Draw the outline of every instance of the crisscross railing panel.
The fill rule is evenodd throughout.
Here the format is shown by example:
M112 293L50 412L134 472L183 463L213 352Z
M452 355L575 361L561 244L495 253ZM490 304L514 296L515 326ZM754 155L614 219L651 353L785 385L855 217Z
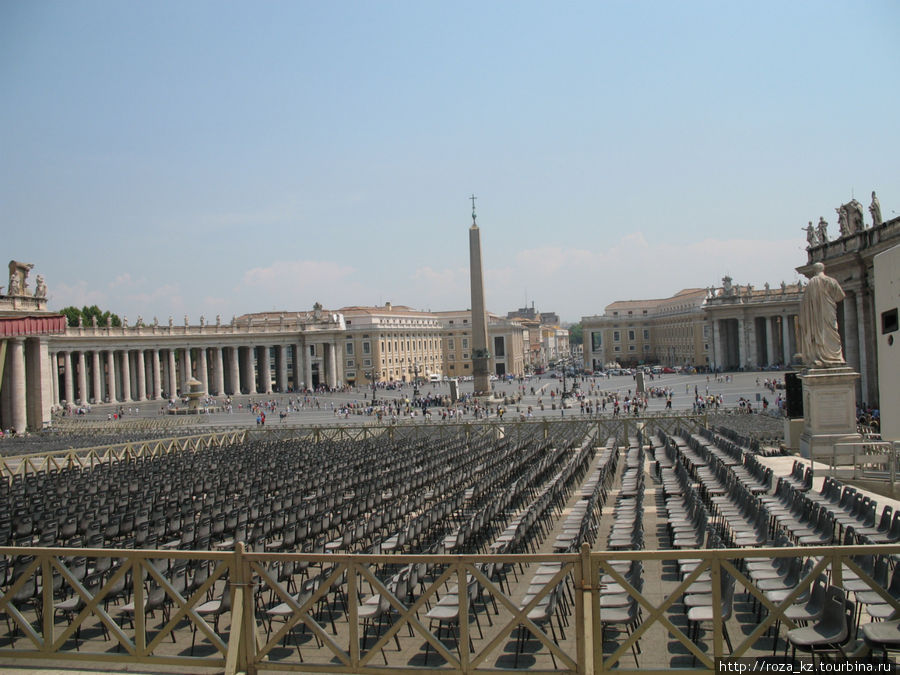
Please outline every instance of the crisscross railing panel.
M83 662L120 662L155 663L179 666L224 668L228 639L217 633L195 609L206 601L208 591L229 574L234 561L229 553L135 550L0 547L0 555L14 561L24 556L34 557L28 564L14 572L15 578L0 594L0 613L12 618L14 626L7 636L8 644L0 649L0 659L52 659ZM186 597L174 587L168 575L169 569L177 560L215 565L207 580ZM199 631L213 647L213 654L205 656L183 656L162 644L168 638L184 634L186 629ZM150 637L145 612L150 584L161 586L172 609L169 619ZM84 574L75 574L72 560L83 558L86 571L88 562L112 558L119 561L96 588L87 588ZM106 606L119 600L112 595L130 580L132 589L131 611L124 613L119 605ZM56 611L65 596L80 598L61 627ZM14 597L33 580L34 594L17 602ZM85 638L83 633L101 630L103 638ZM165 564L153 565L150 560L162 560ZM28 640L29 646L23 646L22 639Z
M0 613L7 618L7 634L0 642L0 664L31 660L164 665L181 669L212 668L233 672L289 671L381 673L442 670L459 673L497 672L512 667L513 657L525 653L518 635L530 635L527 671L566 673L658 670L660 661L678 649L696 664L694 672L711 672L716 659L726 656L759 656L762 642L771 651L769 632L777 621L785 632L794 626L784 613L824 573L837 586L851 573L858 588L869 588L891 609L900 612L900 604L860 561L867 555L900 556L900 545L664 551L611 551L553 555L385 555L249 553L240 542L234 552L209 552L89 549L0 548L0 555L12 564L0 597ZM703 637L685 631L679 600L702 580L716 608L724 600L722 579L733 578L736 589L757 603L763 615L758 620L712 612ZM776 559L790 556L811 557L796 585L773 602L746 571L746 559ZM602 644L601 575L606 575L642 610L629 634L618 634ZM670 563L687 557L697 562L688 574L666 582L662 593L640 589L617 562ZM562 641L530 613L570 584L576 600L565 615L574 620L575 634ZM284 563L305 565L317 583L306 595L290 591L279 575ZM207 578L189 591L175 585L173 571L184 563L211 566ZM428 614L455 585L457 596L446 619L454 623L453 631L437 629ZM229 587L232 608L223 612L221 629L200 607L212 593L220 596ZM629 669L628 651L654 644L653 667ZM91 570L102 559L117 559L99 584L86 581L82 557ZM267 603L284 603L288 607L282 625L265 630ZM505 589L490 566L525 570L516 583ZM127 578L137 588L128 612L113 596ZM168 608L164 619L150 613L150 594L155 585ZM430 571L416 588L402 587L397 579L420 568ZM387 608L380 622L363 618L363 609L381 598ZM302 626L311 634L294 649L283 643ZM724 641L726 622L741 635L729 652ZM665 653L659 653L658 632L670 638ZM62 617L56 607L68 597L70 612ZM476 618L501 617L481 629ZM485 595L468 595L473 583ZM533 587L534 569L544 569ZM193 656L195 636L200 653Z
M876 555L895 556L900 554L900 545L822 547L780 547L776 548L613 552L591 553L591 586L593 594L594 671L648 672L643 668L628 669L620 661L636 643L655 625L662 626L668 635L687 651L706 672L713 670L715 661L725 656L739 657L753 655L764 635L778 622L790 629L796 625L783 614L823 574L827 574L830 584L841 586L843 569L849 570L900 615L900 602L895 598L858 564L854 557ZM718 608L722 603L721 587L722 575L732 576L736 586L745 590L767 612L763 619L754 622L743 640L734 644L733 652L725 653L724 622L721 611L711 612L712 635L710 651L705 651L672 622L673 606L705 572L709 572L711 606ZM598 599L603 590L599 583L601 573L607 574L627 592L647 613L628 636L618 642L611 653L605 654L599 638L602 632L602 617ZM639 591L612 566L615 562L639 560L646 561L673 562L687 557L698 562L693 570L666 592L663 597L654 599ZM742 569L748 559L770 559L798 557L813 557L813 564L779 602L772 602Z

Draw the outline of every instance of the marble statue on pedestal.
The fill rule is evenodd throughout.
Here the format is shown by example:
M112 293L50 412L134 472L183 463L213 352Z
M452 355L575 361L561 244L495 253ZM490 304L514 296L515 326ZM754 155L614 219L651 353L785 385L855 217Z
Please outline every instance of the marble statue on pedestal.
M807 238L808 246L807 248L812 248L818 246L819 242L816 230L811 220L808 225L805 229Z
M47 297L47 287L45 283L43 275L37 275L36 280L36 284L34 293L34 297L42 299Z
M30 263L22 263L11 259L8 266L9 274L8 296L22 296L29 295L27 289L28 287L27 278L30 271L34 265Z
M845 206L842 206L834 210L838 213L838 225L841 237L850 235L851 232L848 221L848 214Z
M845 295L839 283L824 273L824 265L817 261L809 275L809 281L801 299L799 319L801 328L802 355L804 364L810 367L823 368L845 366L845 362L837 322L837 303L844 299Z
M873 227L882 224L882 216L881 212L880 203L876 195L875 190L872 193L872 201L869 207L870 212L873 220Z
M823 244L828 242L827 226L827 222L821 216L817 226L817 233L819 242Z
M855 199L853 199L846 205L849 216L849 224L851 232L855 233L863 231L865 227L863 215L863 208L861 203Z
M732 296L733 294L732 278L730 276L726 276L722 278L723 284L723 296L728 297Z

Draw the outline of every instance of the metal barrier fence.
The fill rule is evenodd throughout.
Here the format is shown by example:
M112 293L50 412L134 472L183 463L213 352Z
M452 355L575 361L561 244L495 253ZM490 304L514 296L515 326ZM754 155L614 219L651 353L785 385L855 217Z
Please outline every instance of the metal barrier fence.
M888 441L872 440L834 443L831 452L817 452L815 460L826 465L824 472L827 476L845 480L873 480L886 481L895 486L898 468L898 450L900 444Z
M214 552L90 549L0 548L0 558L10 566L0 596L0 616L6 615L6 634L0 634L0 664L20 664L31 661L103 664L138 664L181 669L214 668L229 674L273 671L364 673L430 672L477 673L521 668L540 673L669 672L675 651L695 661L682 672L710 673L721 656L758 656L775 648L766 633L779 621L783 631L795 626L783 613L824 573L832 584L842 587L845 574L855 575L857 593L870 589L897 613L900 605L860 564L860 555L900 555L900 545L667 551L591 551L585 544L579 553L532 555L370 555L247 553L239 542L234 551ZM765 619L711 612L711 635L688 635L676 602L707 574L712 607L723 606L721 577L727 575L765 610ZM791 556L809 558L796 586L775 603L750 579L744 562ZM660 577L687 556L698 563L688 575L670 580L662 590L640 590L621 571L621 564L639 561ZM602 594L615 582L635 605L634 621L617 618L600 603ZM744 639L725 652L728 625ZM130 603L119 597L131 585L135 590ZM625 622L626 631L613 634L610 629ZM635 669L623 662L633 654Z
M134 441L87 448L77 448L23 455L0 457L0 477L52 471L75 467L88 468L103 464L129 459L160 456L187 450L192 451L209 447L217 447L245 441L247 437L247 430L233 430L224 432L220 431L190 436L180 436L149 440Z
M0 457L0 477L56 470L74 466L87 467L133 458L158 456L180 451L222 446L252 440L276 440L297 439L315 443L326 441L357 441L379 438L393 440L432 438L463 433L468 437L487 435L498 437L522 435L531 436L535 427L541 428L546 439L558 428L587 421L583 417L563 420L491 421L480 420L460 422L342 425L247 427L230 427L206 433L29 454ZM639 429L646 435L662 430L669 434L684 430L694 433L707 426L707 415L679 415L655 414L641 417L614 417L590 419L590 424L597 424L597 438L605 439L611 437L622 439L633 437Z

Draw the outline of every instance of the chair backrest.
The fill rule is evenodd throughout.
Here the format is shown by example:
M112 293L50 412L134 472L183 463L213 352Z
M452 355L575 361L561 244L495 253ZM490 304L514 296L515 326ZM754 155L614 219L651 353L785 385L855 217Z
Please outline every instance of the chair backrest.
M823 635L831 638L829 644L836 644L841 643L847 638L848 628L846 613L846 595L842 588L835 586L830 586L826 592L823 615L816 627Z

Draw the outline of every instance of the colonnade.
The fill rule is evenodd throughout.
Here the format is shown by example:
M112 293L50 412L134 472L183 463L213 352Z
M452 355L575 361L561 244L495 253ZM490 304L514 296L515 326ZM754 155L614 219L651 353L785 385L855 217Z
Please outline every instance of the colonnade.
M47 337L11 337L0 342L0 372L2 376L0 387L0 425L5 430L14 430L19 433L24 432L27 428L40 429L50 423L49 411L52 399L50 369L50 357Z
M56 345L49 356L54 368L51 376L53 404L109 403L167 399L187 393L190 378L199 381L203 390L213 396L250 395L315 389L321 387L336 388L341 380L341 345L335 338L319 342L303 338L296 342L272 344L246 343L224 345L180 344L169 346L126 345L121 340L109 345L73 345L68 350Z
M784 313L779 315L757 316L753 315L722 318L712 320L712 367L724 370L743 368L753 369L786 365L791 363L793 357L798 351L798 331L797 314Z

